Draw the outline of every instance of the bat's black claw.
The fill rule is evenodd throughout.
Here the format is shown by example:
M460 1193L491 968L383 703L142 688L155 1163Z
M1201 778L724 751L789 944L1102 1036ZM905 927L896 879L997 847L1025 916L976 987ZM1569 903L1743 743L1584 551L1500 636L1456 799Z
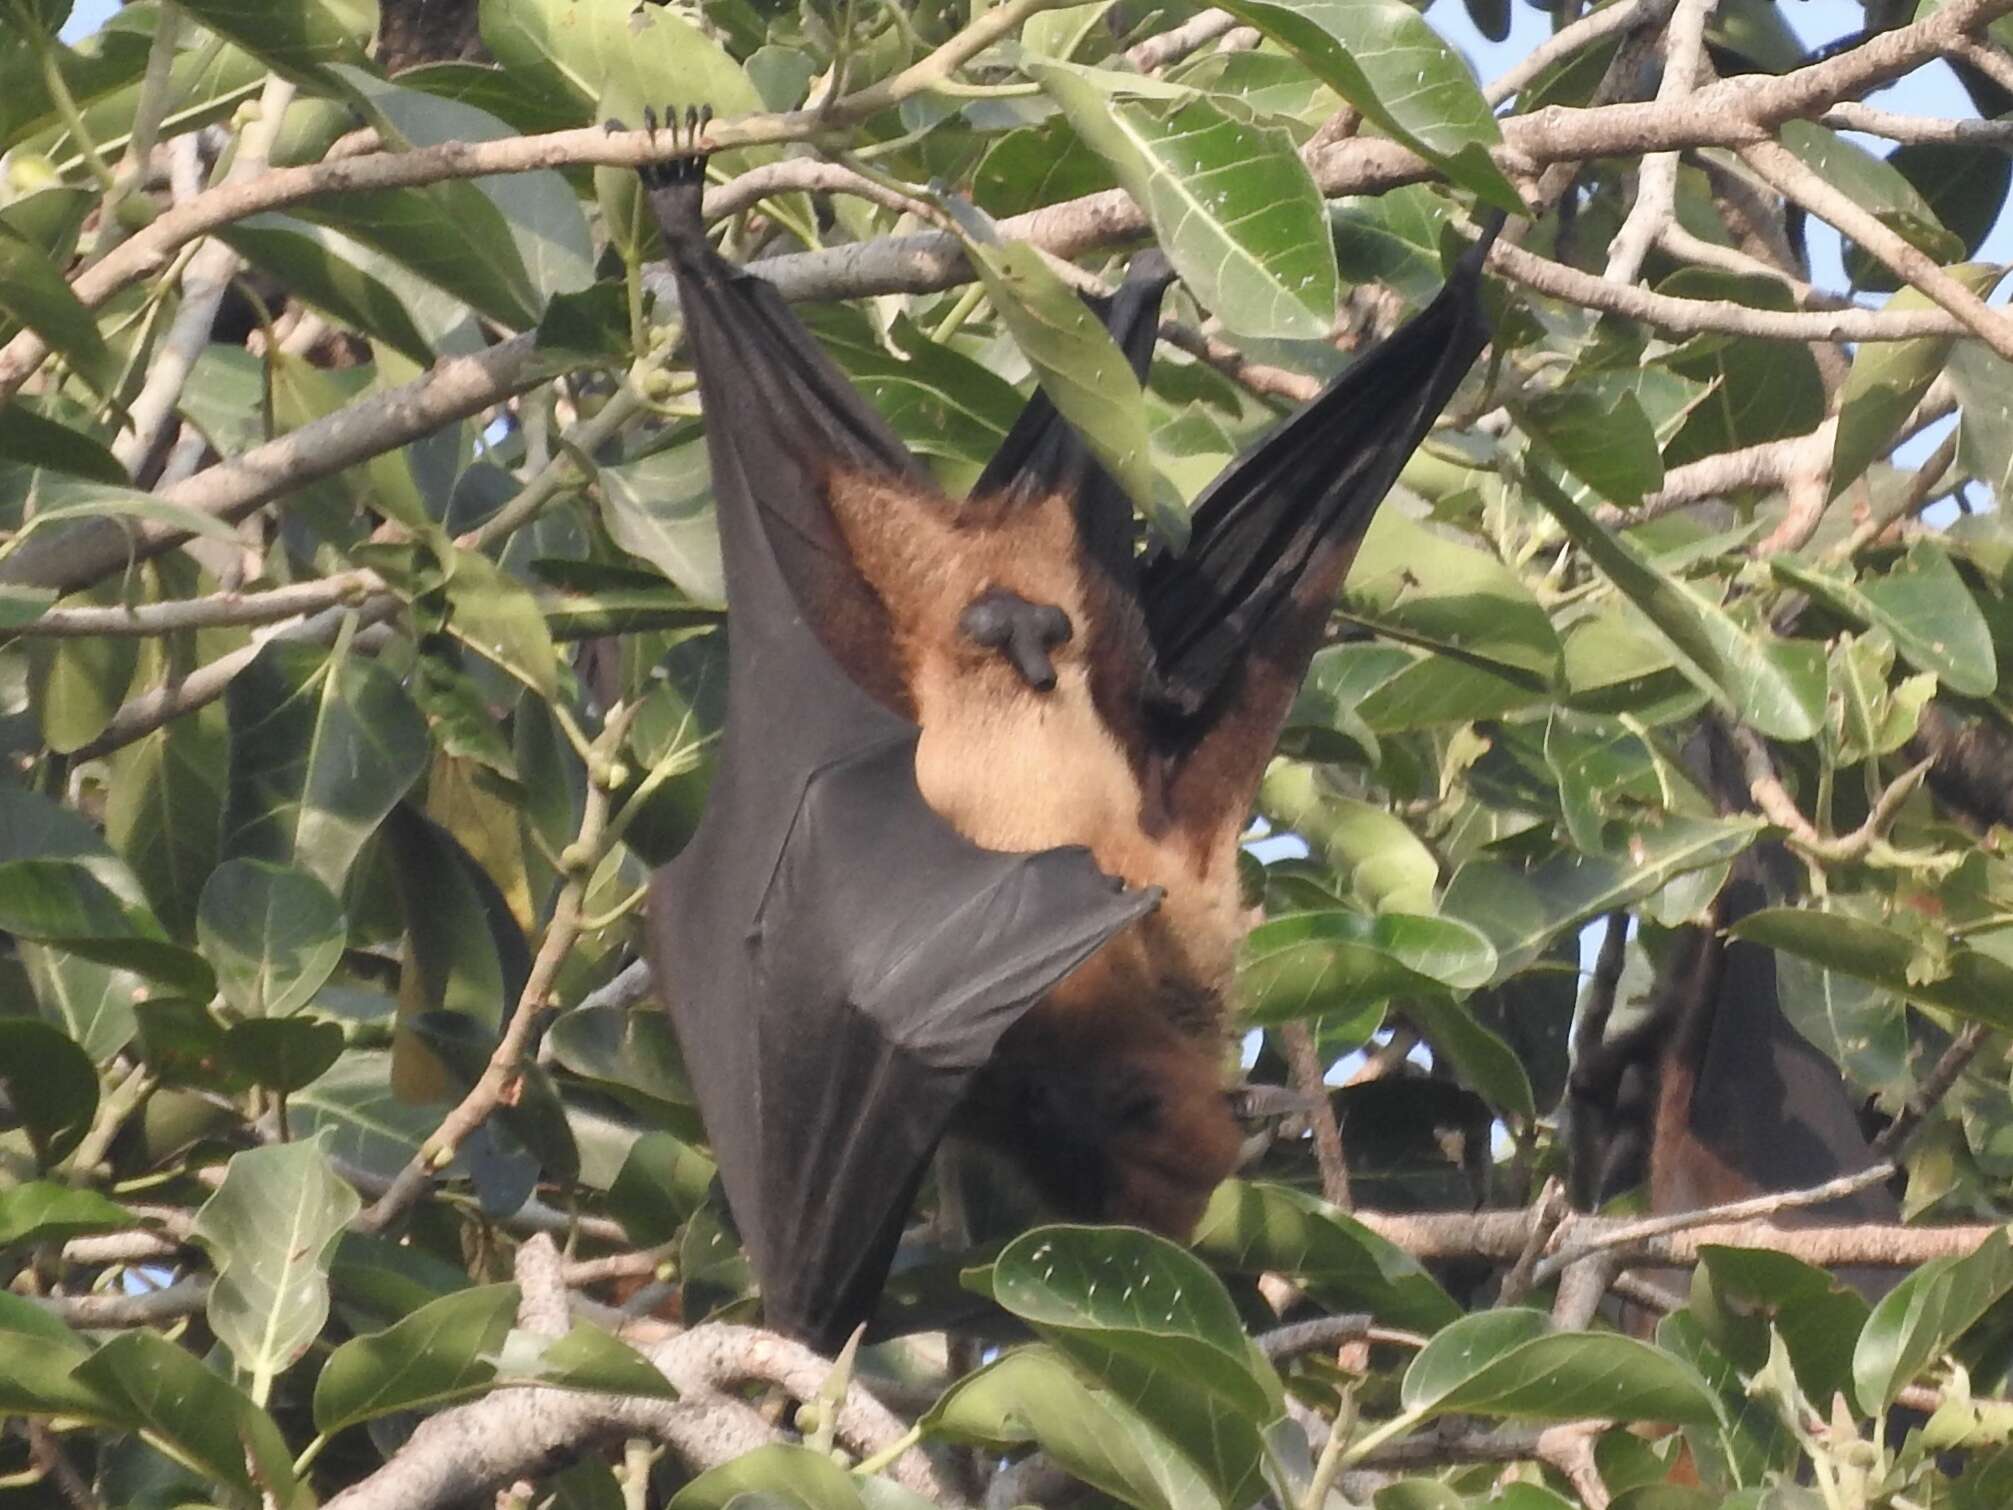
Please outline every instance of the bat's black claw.
M701 133L712 118L710 109L691 108L683 112L682 137L680 112L674 107L665 107L661 124L669 137L671 150L683 155L639 165L638 171L662 230L673 243L692 237L704 238L700 208L708 154L697 151ZM645 128L654 141L661 123L657 109L646 106L644 112Z
M1002 653L1033 691L1051 692L1058 682L1050 652L1071 638L1074 630L1067 615L1056 605L1032 602L1010 590L994 586L972 601L960 618L960 628L976 645Z

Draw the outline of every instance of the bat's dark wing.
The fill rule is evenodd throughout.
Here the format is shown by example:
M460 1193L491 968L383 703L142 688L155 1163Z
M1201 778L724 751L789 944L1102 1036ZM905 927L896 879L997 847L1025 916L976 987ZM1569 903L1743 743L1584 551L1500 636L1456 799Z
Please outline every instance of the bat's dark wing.
M1781 1006L1774 951L1748 941L1728 940L1690 1102L1691 1132L1728 1168L1752 1183L1756 1194L1808 1188L1870 1168L1878 1161L1837 1066L1792 1027ZM1896 1221L1899 1207L1889 1190L1877 1186L1785 1218L1790 1221ZM1721 925L1727 929L1768 902L1759 885L1737 877L1722 896Z
M873 665L880 648L842 637L865 620L842 615L851 567L824 504L823 477L835 464L908 477L914 466L762 282L730 268L702 238L698 211L700 165L686 161L648 175L679 281L681 311L695 346L731 607L728 711L720 770L695 839L653 882L648 939L654 969L674 1015L734 1217L750 1250L771 1323L830 1347L866 1316L886 1274L906 1212L952 1110L1006 1028L1060 978L1158 901L1153 891L1124 892L1078 848L1024 854L983 851L960 837L922 801L913 773L917 730L849 675L853 660Z
M1144 695L1157 736L1193 773L1189 791L1174 800L1184 826L1237 820L1325 626L1344 576L1377 507L1489 338L1479 303L1480 271L1500 219L1463 255L1435 300L1228 467L1195 503L1191 541L1182 553L1150 556L1142 572L1141 597L1155 665Z
M1072 498L1082 548L1111 580L1133 590L1138 533L1135 512L1126 494L1097 461L1079 433L1063 419L1044 390L1038 387L972 490L974 496L1002 494L1029 500L1056 493ZM1145 380L1155 346L1162 297L1176 275L1170 261L1154 248L1134 258L1119 289L1109 298L1092 301L1139 380Z

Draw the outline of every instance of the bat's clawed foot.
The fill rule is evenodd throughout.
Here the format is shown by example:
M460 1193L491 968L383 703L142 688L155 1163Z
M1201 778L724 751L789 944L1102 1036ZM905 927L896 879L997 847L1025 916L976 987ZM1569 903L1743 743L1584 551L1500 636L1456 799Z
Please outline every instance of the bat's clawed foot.
M1071 639L1074 631L1067 614L1053 604L1035 603L1008 589L993 586L972 601L959 618L960 630L977 645L998 652L1012 665L1030 689L1040 692L1052 691L1058 682L1050 652Z
M668 138L671 152L680 155L639 165L638 172L646 188L653 192L703 184L709 151L700 149L700 138L712 119L711 106L688 107L681 116L676 107L666 107L661 123L656 108L647 105L644 110L644 127L655 148L660 126ZM605 122L605 129L611 133L630 129L620 120L611 118Z

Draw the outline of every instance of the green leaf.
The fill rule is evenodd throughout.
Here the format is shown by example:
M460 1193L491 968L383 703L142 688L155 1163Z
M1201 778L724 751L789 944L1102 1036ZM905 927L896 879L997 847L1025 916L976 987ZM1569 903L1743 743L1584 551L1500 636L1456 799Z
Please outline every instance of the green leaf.
M124 468L101 439L39 412L18 395L0 413L0 460L34 468L46 468L97 484L120 487L130 481ZM8 627L5 604L0 602L0 628Z
M1514 1049L1477 1019L1467 1003L1425 996L1407 1003L1406 1012L1434 1050L1436 1062L1446 1062L1462 1084L1471 1087L1494 1107L1528 1120L1538 1113L1530 1080Z
M593 1393L671 1400L678 1394L661 1370L630 1345L590 1324L577 1323L567 1334L553 1339L522 1332L511 1333L498 1364L499 1377L509 1382L541 1385Z
M1036 126L1012 131L995 140L973 173L971 194L974 202L994 218L1003 218L1115 187L1117 182L1109 163L1092 150L1065 118L1058 117Z
M1840 398L1839 419L1833 451L1829 497L1834 499L1863 474L1870 463L1888 452L1911 411L1942 370L1954 344L1954 337L1926 337L1911 340L1863 344L1858 350ZM1982 297L1995 285L2004 270L1988 263L1951 267L1944 270ZM1936 308L1928 296L1911 287L1895 293L1882 308L1890 312Z
M321 881L299 868L240 858L218 866L205 885L198 908L197 933L205 954L217 973L218 987L232 1007L248 1018L283 1017L307 1003L331 975L347 942L347 924L340 902Z
M1129 194L1148 212L1159 243L1200 302L1232 330L1248 336L1319 338L1327 335L1335 319L1336 271L1323 200L1285 131L1241 122L1207 98L1137 100L1124 98L1125 76L1036 62L1029 70L1061 107L1083 140L1106 159Z
M1338 910L1300 913L1268 921L1251 930L1241 946L1238 972L1242 1027L1260 1027L1353 1009L1397 995L1479 987L1496 974L1496 955L1485 934L1457 919L1393 913L1370 916Z
M105 836L131 866L157 916L173 937L186 941L194 935L197 905L205 882L217 863L227 748L222 707L213 707L177 719L113 756L105 814Z
M295 297L425 366L440 354L439 342L466 314L436 289L420 281L391 259L339 231L287 215L271 213L250 216L221 229L217 235L251 264L278 277Z
M44 1170L62 1161L77 1145L91 1125L99 1100L98 1078L91 1061L72 1040L48 1024L28 1018L0 1017L0 1086L4 1086L13 1116L25 1128L37 1162Z
M520 1295L514 1283L472 1288L431 1301L382 1331L350 1339L333 1352L316 1381L313 1409L316 1428L325 1435L394 1411L424 1409L484 1393L496 1376L495 1360L512 1325Z
M631 1146L607 1195L609 1209L636 1245L653 1246L670 1241L708 1198L717 1170L714 1161L668 1132L645 1132Z
M391 1056L387 1050L353 1050L343 1055L332 1069L290 1100L290 1112L297 1136L323 1135L329 1155L388 1180L397 1175L440 1121L441 1108L404 1102L391 1089Z
M504 573L494 562L476 552L456 549L448 562L446 592L451 609L446 627L461 641L550 701L557 697L557 654L541 609L527 586Z
M1745 1373L1756 1374L1768 1364L1772 1334L1779 1336L1791 1359L1798 1383L1811 1400L1829 1400L1834 1393L1850 1388L1853 1346L1869 1315L1867 1303L1835 1276L1783 1253L1713 1246L1703 1249L1688 1308L1717 1347Z
M948 491L974 479L994 455L1025 404L1024 396L986 365L918 331L906 318L898 317L884 335L855 308L840 306L818 310L809 327L841 366L856 389L876 407L915 454L942 461Z
M668 1014L654 1004L635 1010L612 1005L588 1007L566 1013L554 1024L545 1041L555 1063L572 1073L612 1089L636 1109L648 1113L697 1104Z
M361 847L424 768L430 749L423 719L391 671L364 656L328 653L318 647L273 639L231 684L225 698L233 741L223 827L225 855L297 865L336 893Z
M42 251L5 226L0 226L0 337L24 326L33 331L102 397L111 395L119 381L119 362L101 337L93 314L76 297L56 265Z
M1406 1411L1427 1414L1459 1412L1525 1420L1568 1420L1594 1415L1622 1421L1656 1421L1712 1427L1720 1421L1718 1403L1703 1379L1685 1364L1647 1344L1613 1334L1554 1332L1545 1313L1514 1309L1472 1314L1441 1330L1411 1361L1400 1389Z
M1741 920L1730 932L1734 936L1805 958L1828 970L1868 982L1894 994L2002 1028L2013 1027L2013 967L1979 949L1960 945L1925 952L1921 941L1881 924L1838 911L1786 907L1763 909Z
M511 329L531 328L551 295L581 291L593 282L592 251L585 220L570 187L557 172L543 171L407 188L348 192L309 202L298 213L341 230ZM484 111L374 78L358 69L340 66L333 70L388 141L422 147L449 141L487 141L516 135L510 127Z
M233 1025L224 1036L222 1047L225 1064L252 1082L284 1095L309 1086L337 1062L345 1042L340 1024L299 1016L287 1018L255 1019Z
M74 1368L90 1355L86 1340L31 1300L0 1289L0 1411L31 1416L67 1416L119 1424L123 1414L118 1404L73 1375Z
M412 973L406 988L421 1009L457 1013L492 1029L501 1021L507 1004L516 1000L529 970L529 954L522 930L497 884L450 832L403 802L387 817L382 832L404 914Z
M1770 559L1771 570L1842 616L1887 632L1903 657L1920 670L1934 673L1945 686L1968 697L1989 697L1997 688L1997 665L1990 629L1964 581L1939 543L1926 539L1914 541L1903 559L1891 572L1854 580L1804 566L1780 555Z
M1643 613L1675 651L1678 666L1721 706L1765 734L1788 740L1809 739L1820 727L1825 693L1821 647L1750 634L1730 614L1685 583L1669 577L1628 537L1608 532L1539 472L1525 473L1530 492L1630 602Z
M1518 422L1553 455L1603 499L1634 504L1663 485L1664 470L1656 432L1636 396L1624 390L1604 393L1570 384L1514 407Z
M2005 207L2009 185L2013 185L2013 161L1994 144L1970 142L1905 142L1887 153L1885 161L1913 187L1935 221L1947 229L1961 248L1952 260L1974 260ZM1893 271L1850 240L1843 249L1845 270L1854 288L1889 292L1898 286Z
M46 1242L62 1242L73 1236L134 1227L133 1214L97 1193L41 1180L31 1180L0 1191L0 1250L12 1246Z
M238 540L238 529L214 514L128 487L120 487L76 477L42 477L36 491L36 509L26 528L8 542L8 551L49 523L67 519L138 519L143 523L154 523L207 540Z
M2013 1249L2004 1230L1993 1230L1975 1252L1962 1257L1929 1260L1911 1273L1877 1304L1860 1336L1853 1360L1853 1377L1861 1410L1871 1414L1883 1413L1907 1384L1951 1348L1980 1317L2013 1288Z
M138 1329L115 1337L74 1369L74 1379L117 1407L123 1420L143 1430L179 1460L240 1501L259 1501L264 1490L281 1503L287 1503L294 1483L290 1454L273 1420L249 1398L189 1352L152 1332Z
M743 1509L775 1500L807 1510L862 1510L861 1483L824 1453L803 1446L777 1443L758 1448L708 1471L686 1484L668 1503L668 1510L724 1510L731 1504Z
M963 1379L923 1419L924 1430L1003 1451L1036 1442L1073 1476L1136 1510L1218 1510L1229 1505L1197 1471L1186 1452L1121 1402L1115 1393L1084 1381L1053 1351L1039 1347L1016 1350Z
M17 939L16 951L26 969L42 1018L60 1027L93 1063L103 1063L126 1046L135 1030L135 1006L150 994L150 985L135 973L89 959L65 945L41 945Z
M1905 1082L1909 1058L1909 1035L1905 1012L1899 998L1864 981L1826 969L1796 955L1782 954L1775 959L1778 999L1784 1015L1796 1031L1844 1069L1853 1084L1885 1088Z
M1845 192L1852 200L1939 264L1953 263L1964 255L1963 243L1939 222L1933 210L1905 175L1892 164L1826 128L1805 120L1784 121L1778 133L1782 144L1829 183Z
M697 605L718 608L726 603L717 524L714 513L709 463L703 439L660 450L638 461L599 468L595 479L602 521L616 545L654 566Z
M1809 433L1826 414L1826 388L1809 349L1797 344L1707 333L1693 338L1666 356L1664 372L1693 384L1698 391L1664 450L1664 466L1672 467L1726 451ZM1784 311L1794 307L1787 289L1779 281L1760 275L1745 276L1689 266L1661 281L1658 292L1698 300L1723 300L1758 309Z
M122 636L88 636L30 642L28 649L28 691L46 743L59 754L70 754L93 742L111 722L125 698L137 669L138 641ZM63 606L107 606L119 596L116 582L109 580L65 600Z
M1959 402L1958 459L1965 470L1989 486L2003 509L2013 497L2013 366L1979 342L1966 341L1955 344L1946 365Z
M1462 1311L1416 1259L1340 1210L1307 1193L1284 1186L1228 1180L1215 1190L1192 1244L1196 1252L1215 1265L1242 1273L1280 1272L1291 1276L1324 1305L1337 1311L1364 1310L1389 1325L1429 1334L1456 1319Z
M364 50L376 36L379 23L377 0L293 0L277 6L266 0L181 0L191 15L283 73L314 75L331 63L363 62Z
M1529 967L1560 933L1656 892L1680 874L1729 861L1752 843L1763 827L1757 819L1720 821L1667 817L1660 825L1632 830L1604 854L1559 853L1522 872L1501 861L1487 858L1468 862L1452 879L1441 900L1442 916L1469 924L1494 942L1499 960L1494 981L1501 982Z
M1516 214L1525 210L1519 195L1488 154L1502 141L1498 125L1464 64L1421 15L1398 0L1234 0L1224 8L1285 48L1384 131L1444 170L1455 183L1476 193L1493 206Z
M240 1152L227 1165L224 1181L197 1214L195 1233L217 1264L218 1276L206 1306L210 1326L251 1380L252 1398L263 1401L273 1379L296 1361L319 1336L329 1310L328 1271L334 1243L362 1206L354 1189L335 1174L318 1138Z
M135 1008L142 1059L164 1085L192 1087L226 1095L242 1093L251 1083L225 1054L226 1030L202 1002L167 999L143 1003Z
M1228 1292L1203 1264L1165 1240L1135 1229L1056 1226L1037 1229L1010 1243L990 1271L992 1297L1185 1450L1196 1469L1223 1499L1239 1503L1258 1488L1262 1427L1283 1410L1279 1381L1249 1341Z
M637 126L636 114L644 106L711 107L718 116L731 117L764 109L761 98L740 68L707 33L680 14L658 7L641 9L593 0L483 0L480 11L482 38L505 71L546 100L566 105L580 121L620 114Z
M966 249L1001 320L1034 368L1043 388L1062 415L1088 443L1102 465L1141 509L1154 508L1153 474L1142 395L1127 360L1097 317L1054 273L1030 243L986 244L967 238ZM1156 517L1162 529L1180 528L1171 521Z

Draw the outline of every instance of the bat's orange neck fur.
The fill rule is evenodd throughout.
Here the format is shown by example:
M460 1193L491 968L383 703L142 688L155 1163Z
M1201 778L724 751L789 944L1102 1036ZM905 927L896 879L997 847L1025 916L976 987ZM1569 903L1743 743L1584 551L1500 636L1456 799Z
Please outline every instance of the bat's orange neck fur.
M1142 774L1114 734L1096 696L1099 651L1114 631L1081 559L1068 500L951 502L940 496L840 473L827 481L827 496L853 561L887 606L921 732L916 777L924 799L964 836L983 847L1019 852L1073 844L1088 846L1101 868L1135 887L1159 886L1166 894L1161 908L1066 978L1002 1045L1002 1063L1034 1074L1050 1063L1111 1065L1112 1075L1144 1083L1161 1106L1151 1125L1114 1135L1108 1214L1185 1235L1207 1194L1234 1162L1239 1139L1221 1095L1221 1004L1244 923L1237 882L1237 824L1202 834L1153 823ZM988 588L1003 588L1068 614L1074 635L1051 652L1058 683L1047 692L1032 691L1003 655L973 643L958 626L965 608Z

